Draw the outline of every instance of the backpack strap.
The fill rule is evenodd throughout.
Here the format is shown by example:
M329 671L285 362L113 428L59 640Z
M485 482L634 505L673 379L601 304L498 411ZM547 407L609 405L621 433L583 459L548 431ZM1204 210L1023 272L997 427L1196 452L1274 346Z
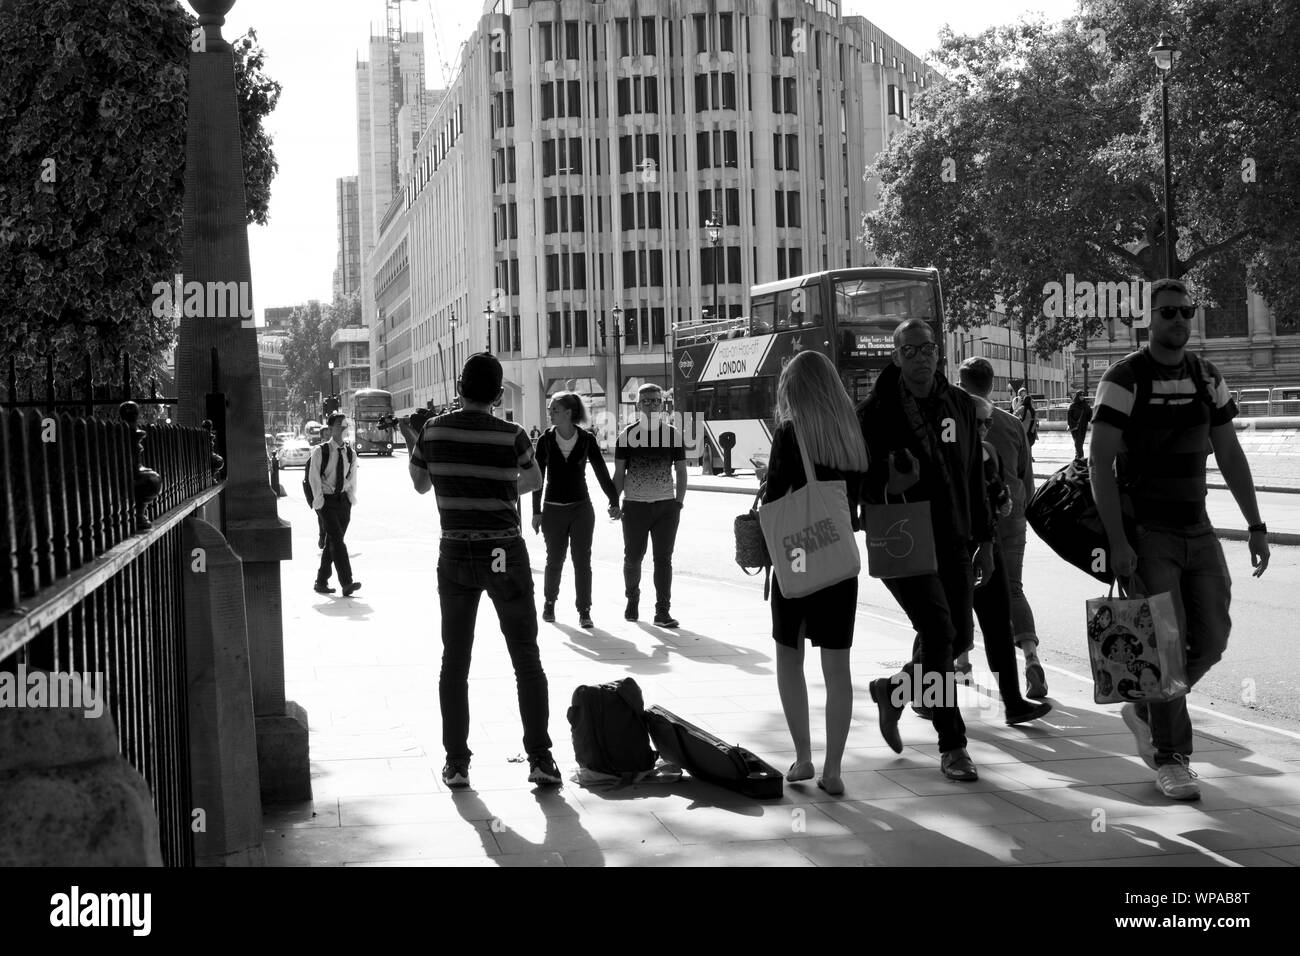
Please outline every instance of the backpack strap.
M1153 367L1154 360L1150 355L1149 349L1144 347L1126 357L1132 361L1135 372L1135 401L1131 415L1149 402L1152 394L1155 371ZM1187 351L1184 356L1184 367L1193 381L1197 399L1213 410L1214 399L1205 380L1206 374L1204 364L1199 355Z

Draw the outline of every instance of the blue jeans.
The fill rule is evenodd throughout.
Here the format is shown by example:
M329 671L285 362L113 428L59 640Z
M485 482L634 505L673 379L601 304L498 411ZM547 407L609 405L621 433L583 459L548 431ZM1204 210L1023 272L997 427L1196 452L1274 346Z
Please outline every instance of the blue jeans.
M468 746L469 723L468 680L480 596L486 591L494 604L516 677L519 710L524 729L523 746L530 758L550 755L548 686L537 645L538 625L529 555L522 538L478 541L442 540L437 570L443 650L439 687L444 747L448 760L468 761L472 754Z
M1230 613L1231 581L1223 551L1209 521L1191 527L1178 529L1138 524L1132 544L1138 556L1137 574L1149 594L1171 593L1186 651L1189 688L1195 685L1225 653L1231 626ZM1185 696L1168 703L1137 703L1138 712L1149 723L1156 750L1156 764L1174 763L1176 755L1189 756L1193 751L1193 733Z

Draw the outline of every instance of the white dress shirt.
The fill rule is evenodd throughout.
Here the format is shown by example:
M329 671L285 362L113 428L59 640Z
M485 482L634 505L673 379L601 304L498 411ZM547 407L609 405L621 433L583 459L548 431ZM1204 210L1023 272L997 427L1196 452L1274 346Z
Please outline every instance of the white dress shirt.
M324 495L341 491L347 494L350 503L355 505L357 500L356 489L358 460L354 450L351 455L351 462L348 461L347 443L337 443L331 440L314 447L308 465L308 477L313 493L314 510L319 510L323 507ZM326 444L332 446L323 484L320 473L321 455Z

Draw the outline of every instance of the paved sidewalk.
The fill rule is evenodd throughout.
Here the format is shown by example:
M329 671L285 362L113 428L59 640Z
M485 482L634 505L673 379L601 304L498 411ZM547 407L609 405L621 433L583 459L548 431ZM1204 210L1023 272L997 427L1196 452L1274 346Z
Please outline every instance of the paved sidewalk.
M562 789L536 790L526 782L513 677L494 613L486 601L480 614L471 680L473 791L451 793L439 781L442 756L437 699L438 608L427 528L411 528L410 536L365 546L366 590L351 601L315 595L305 586L284 589L287 693L309 713L315 800L308 805L267 808L266 855L272 865L1135 865L1279 866L1300 864L1300 742L1280 741L1268 756L1198 733L1195 763L1205 795L1198 804L1175 803L1160 797L1115 709L1092 704L1090 684L1049 667L1055 710L1045 721L1019 728L1004 727L999 706L981 692L963 691L978 784L949 783L939 772L933 728L908 712L901 723L905 752L896 756L881 741L865 684L897 667L909 654L912 634L899 617L860 613L854 654L855 714L845 764L846 796L833 799L810 783L787 785L782 800L757 802L693 780L595 792L568 781ZM621 620L622 599L597 597L594 632L579 630L567 606L558 624L540 624L543 660L549 676L554 753L566 775L575 769L565 712L574 686L632 675L642 687L647 704L658 703L786 769L794 757L776 691L769 611L753 581L731 585L680 578L674 582L674 611L686 626L676 632ZM313 561L316 529L305 509L287 509L299 565ZM807 660L815 748L820 756L823 690L815 652ZM596 580L618 580L617 568L597 562Z

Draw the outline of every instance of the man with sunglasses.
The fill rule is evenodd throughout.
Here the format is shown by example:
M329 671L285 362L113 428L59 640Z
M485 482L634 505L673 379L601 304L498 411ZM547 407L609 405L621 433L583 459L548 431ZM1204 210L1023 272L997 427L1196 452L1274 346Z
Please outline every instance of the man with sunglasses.
M639 419L619 434L615 451L614 488L624 498L621 510L611 510L611 516L621 516L625 546L624 571L626 600L625 620L638 621L642 562L649 542L652 546L656 600L654 622L659 627L676 628L680 623L670 613L672 565L672 556L687 488L687 472L684 438L663 413L662 388L647 382L638 391Z
M1116 575L1149 594L1172 593L1187 654L1188 682L1194 686L1223 655L1229 637L1231 581L1224 555L1206 511L1206 456L1211 446L1223 476L1249 526L1249 549L1256 578L1267 569L1270 554L1249 465L1231 423L1238 410L1221 375L1212 364L1185 350L1196 308L1183 281L1162 278L1150 287L1150 344L1109 367L1098 386L1089 463L1093 492L1108 539L1110 567ZM1184 696L1169 703L1125 703L1120 714L1136 738L1138 754L1157 774L1156 787L1170 799L1196 800L1201 794L1189 764L1194 735ZM1131 501L1134 524L1132 536L1125 525L1121 488Z
M952 780L975 781L979 775L966 749L965 726L955 700L954 657L973 644L973 588L985 586L994 576L994 519L987 496L976 402L938 373L939 350L928 322L912 317L895 328L893 364L882 371L857 413L871 460L862 492L868 503L928 502L938 569L930 574L884 580L919 635L919 658L898 674L872 681L868 689L878 707L881 735L896 753L903 750L897 725L906 703L929 705L934 697L923 692L937 683L944 691L930 713L939 741L942 773Z

